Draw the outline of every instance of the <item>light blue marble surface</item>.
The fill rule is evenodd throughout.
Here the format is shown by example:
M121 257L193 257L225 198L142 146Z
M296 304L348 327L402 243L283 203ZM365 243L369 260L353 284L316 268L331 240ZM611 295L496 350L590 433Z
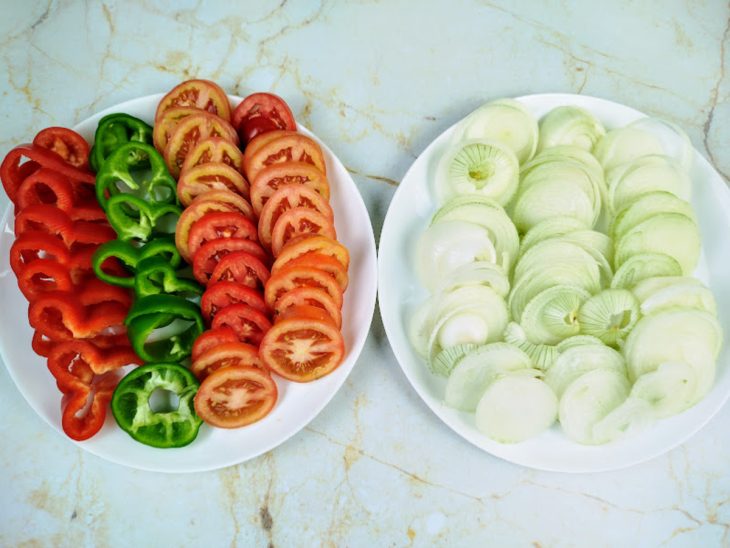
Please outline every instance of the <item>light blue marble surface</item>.
M297 117L327 142L352 173L368 205L377 236L396 185L418 153L445 128L487 99L549 91L579 92L606 98L679 122L697 147L726 177L730 172L730 96L728 29L730 6L721 0L621 2L576 1L514 2L459 0L317 2L308 0L179 2L41 2L0 0L0 155L48 125L73 125L96 111L134 97L167 90L183 79L197 76L214 79L232 94L269 89L287 98ZM388 545L499 546L728 545L730 536L730 407L687 443L658 459L623 471L577 476L533 471L498 460L469 445L436 419L413 391L395 361L376 313L370 338L350 379L320 416L294 438L263 457L222 471L192 475L163 475L122 468L85 453L51 430L25 403L4 368L0 368L0 465L3 469L0 497L0 546L116 545L361 546Z

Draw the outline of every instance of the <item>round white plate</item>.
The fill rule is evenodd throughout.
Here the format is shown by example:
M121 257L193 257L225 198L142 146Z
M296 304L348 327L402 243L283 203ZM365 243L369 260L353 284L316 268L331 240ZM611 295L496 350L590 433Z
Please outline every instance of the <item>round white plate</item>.
M342 329L347 350L343 363L331 374L312 383L298 384L276 378L279 391L279 399L273 411L262 421L242 429L222 430L203 425L197 438L190 446L177 449L157 449L135 442L117 426L109 411L105 427L94 437L76 445L109 461L140 469L165 472L191 472L217 469L243 462L270 450L284 442L308 424L334 396L354 366L368 334L374 310L377 286L376 252L372 227L367 210L354 182L342 164L329 148L301 125L299 131L316 139L324 151L338 238L350 251L349 285L344 301ZM34 410L55 429L64 435L60 423L60 407L61 395L45 365L45 359L34 354L31 348L32 331L25 316L27 302L17 288L16 279L9 266L9 249L13 242L12 215L6 210L0 235L0 302L5 313L0 314L0 354L17 387ZM74 128L91 143L99 119L104 115L117 112L127 113L152 123L156 107L163 94L134 99L109 108L82 122ZM241 101L240 97L229 96L234 106Z
M429 189L434 167L455 130L453 125L431 143L410 168L397 190L388 210L381 235L379 253L379 303L385 329L394 352L406 376L416 391L437 416L458 434L481 449L511 462L538 469L566 472L590 472L622 468L653 458L682 443L705 424L722 406L730 394L730 361L726 344L719 358L715 385L705 399L686 412L659 422L643 433L611 444L595 447L576 444L564 436L557 425L539 437L514 445L498 444L475 430L474 415L453 410L442 402L445 380L430 373L426 365L410 346L406 328L410 313L428 295L419 283L413 268L413 249L419 235L427 225L437 205ZM694 186L693 204L699 220L703 243L703 256L696 274L712 288L716 298L724 332L730 334L730 260L730 193L721 178L706 160L696 151L692 175ZM572 94L540 94L516 98L539 118L553 108L562 105L575 105L589 110L609 128L619 127L645 115L631 108L605 100Z

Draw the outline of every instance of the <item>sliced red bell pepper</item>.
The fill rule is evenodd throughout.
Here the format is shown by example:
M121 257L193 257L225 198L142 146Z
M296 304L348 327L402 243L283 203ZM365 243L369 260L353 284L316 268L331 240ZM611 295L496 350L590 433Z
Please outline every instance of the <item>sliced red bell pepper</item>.
M63 265L52 259L43 259L32 260L21 269L17 276L18 285L20 290L29 301L33 300L43 293L50 291L69 291L73 290L73 282L67 266Z
M16 237L28 232L42 232L50 234L68 243L68 234L72 225L69 217L66 213L55 206L50 204L42 204L41 203L31 205L18 212L15 218L14 229Z
M11 200L16 203L16 194L19 186L27 175L31 168L23 168L22 159L26 158L42 166L58 172L72 180L91 184L95 183L95 175L90 171L79 169L67 163L57 154L50 150L30 144L22 144L17 146L8 153L0 166L0 178L6 193Z
M65 244L57 238L47 233L30 231L19 236L10 248L9 257L11 268L16 275L19 275L24 267L33 260L41 258L52 259L63 265L68 265L70 259L70 255Z
M72 392L64 397L65 402L62 417L62 427L67 436L77 441L83 441L92 437L100 430L105 421L107 408L113 394L113 388L108 388L101 390L90 389Z
M21 211L32 204L51 204L66 212L70 211L74 207L75 199L73 187L68 178L59 172L46 168L42 168L35 171L23 180L16 192L14 202L17 207L16 211Z

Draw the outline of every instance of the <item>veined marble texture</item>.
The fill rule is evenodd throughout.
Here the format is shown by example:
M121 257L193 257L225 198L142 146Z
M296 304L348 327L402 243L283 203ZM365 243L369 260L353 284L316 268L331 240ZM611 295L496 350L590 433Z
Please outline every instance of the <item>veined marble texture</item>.
M275 0L271 1L0 1L0 154L29 139L41 128L52 125L71 126L95 112L128 99L167 90L185 78L202 77L215 80L232 94L271 90L287 99L297 118L323 138L350 170L367 204L378 237L387 206L401 177L423 148L444 129L489 98L555 91L582 93L610 99L679 123L726 179L730 173L729 3L718 0L656 1L376 1ZM294 438L260 458L216 472L187 475L148 473L111 464L81 450L50 429L26 404L4 368L0 368L0 465L3 469L0 493L0 546L410 546L713 546L730 545L730 412L728 406L686 444L652 461L622 471L585 475L545 473L516 466L483 453L452 432L430 412L407 382L391 352L376 312L369 340L349 380L322 413Z

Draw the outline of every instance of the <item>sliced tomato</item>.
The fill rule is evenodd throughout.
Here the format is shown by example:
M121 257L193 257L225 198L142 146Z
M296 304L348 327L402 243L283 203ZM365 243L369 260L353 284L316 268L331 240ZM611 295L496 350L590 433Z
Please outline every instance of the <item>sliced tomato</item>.
M334 301L338 308L342 308L343 298L343 293L335 279L325 271L305 266L294 266L283 268L269 278L269 280L265 287L265 300L270 309L275 309L278 299L287 292L298 287L313 287L322 289L326 291Z
M218 311L213 320L212 324L212 328L229 327L235 332L240 342L251 344L258 346L263 338L264 334L271 328L271 323L266 315L245 303L232 304Z
M303 236L291 239L284 247L278 255L277 260L282 266L292 260L307 253L315 251L332 257L338 260L343 266L346 272L349 267L349 253L346 247L336 240L319 235L313 236Z
M258 148L253 154L244 156L244 170L249 181L253 181L261 170L268 166L278 163L296 161L311 164L324 174L326 174L326 167L323 152L319 145L312 139L302 134L289 132L272 140Z
M213 284L223 280L234 281L255 289L259 289L264 287L270 276L269 271L261 260L245 251L235 251L227 254L219 260L212 273L209 280L209 284Z
M321 253L317 251L312 251L284 262L275 261L271 268L272 275L284 268L295 266L300 266L318 269L328 273L335 279L344 293L348 285L348 274L340 262L332 256Z
M336 232L332 221L319 212L315 210L304 207L297 207L285 211L278 219L273 229L271 247L274 257L278 256L281 250L286 243L293 238L305 235L322 235L336 240Z
M219 281L206 289L201 298L201 311L206 322L210 322L218 311L232 304L245 303L265 314L270 313L263 298L259 292L246 285L232 281Z
M237 428L257 422L269 414L274 407L278 396L276 384L267 371L253 367L241 366L230 366L213 372L204 379L194 399L194 405L197 415L208 424L222 428Z
M231 107L227 96L224 90L214 82L202 79L191 79L176 86L162 98L156 110L155 121L159 120L166 111L175 107L192 107L218 116L229 122L231 115Z
M175 234L176 245L182 256L189 263L193 255L189 251L188 244L190 232L195 222L207 214L213 212L226 212L237 211L251 219L254 215L250 205L244 198L226 190L207 191L197 196L183 212L177 222Z
M269 131L278 129L296 131L296 124L292 111L284 100L275 94L259 92L249 95L237 106L232 115L232 123L240 133L244 142L248 142L268 127L272 127ZM253 129L259 129L258 133Z
M72 166L83 169L88 169L89 166L88 162L90 147L84 138L73 130L61 127L50 127L42 130L36 135L32 144L52 151L60 156L65 161Z
M221 162L209 162L182 171L178 182L177 189L178 198L183 206L188 206L196 197L205 192L216 190L226 190L240 195L245 198L249 197L249 185L241 173L232 167Z
M309 382L327 375L339 366L344 356L345 347L342 335L335 325L329 320L315 318L309 311L303 312L300 307L290 307L290 315L278 321L266 334L260 346L260 359L265 366L286 379L297 382Z
M164 154L165 160L171 174L177 178L187 156L199 142L210 137L219 137L228 140L237 145L239 138L230 124L218 116L204 112L200 112L185 117L178 122L169 138Z
M327 201L317 192L305 185L295 184L288 184L279 187L266 202L260 213L258 225L258 233L260 242L267 248L271 248L271 232L279 217L285 211L297 207L305 207L318 211L334 224L334 215L331 207Z
M170 137L180 120L190 115L199 113L200 109L193 107L172 107L164 112L160 117L155 120L153 131L153 143L155 147L159 152L164 154L165 149Z
M255 153L262 147L268 143L280 137L294 133L286 130L276 130L267 132L258 135L246 144L244 152L244 170L251 157Z
M199 141L195 147L188 153L182 166L182 173L196 166L212 162L220 162L235 168L239 173L242 169L242 153L236 144L227 139L219 137L209 137Z
M277 320L291 307L298 306L309 306L321 308L330 316L336 327L340 328L342 318L340 309L332 298L325 290L313 287L299 287L288 291L281 296L276 302L274 312L276 316Z
M238 338L234 331L228 327L208 330L202 333L195 341L192 348L191 359L193 362L209 350L226 343L234 342L238 342Z
M252 345L239 342L237 339L233 342L226 342L211 348L193 360L190 369L194 373L198 379L202 380L214 371L225 367L236 366L240 366L255 367L261 369L263 368L258 356L258 348Z
M227 212L209 212L193 223L188 236L188 252L192 257L202 245L209 241L222 238L242 238L257 241L257 230L255 225L244 215L235 211L229 211Z
M278 189L287 185L303 185L317 192L325 201L329 199L330 191L328 182L324 174L312 165L304 162L285 162L271 165L261 170L256 178L251 181L251 200L253 208L257 215L261 215L263 208L269 199Z
M206 243L197 251L193 258L193 272L194 276L198 282L204 285L208 284L213 273L220 260L230 253L240 251L246 252L260 260L264 265L268 264L269 258L259 244L248 239L236 238L222 238L224 239L213 240Z

